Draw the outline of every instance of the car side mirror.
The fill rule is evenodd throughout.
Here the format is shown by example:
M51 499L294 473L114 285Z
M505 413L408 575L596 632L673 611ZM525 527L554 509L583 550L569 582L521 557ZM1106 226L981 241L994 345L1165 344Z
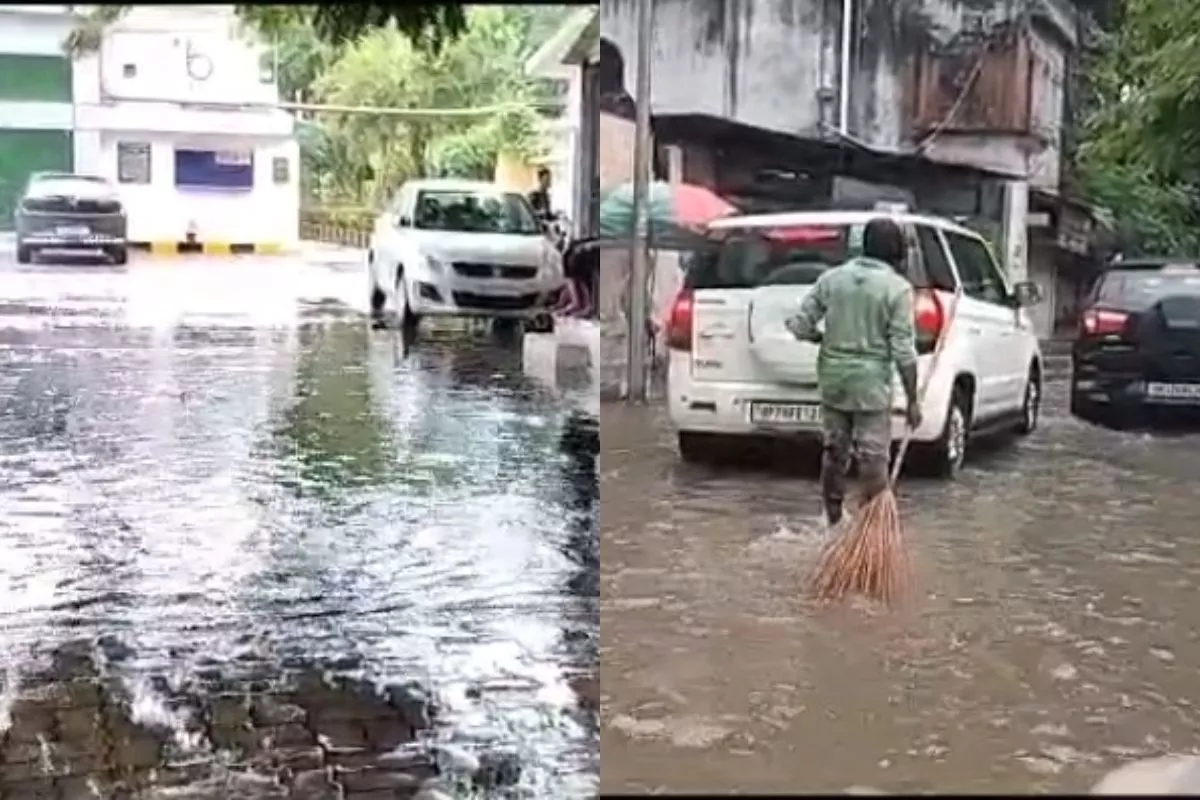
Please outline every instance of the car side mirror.
M412 227L412 219L403 215L397 215L394 220L396 226L402 228Z
M1036 282L1030 281L1021 281L1014 285L1013 290L1013 297L1014 305L1018 308L1025 308L1037 305L1042 299L1042 292L1040 287Z

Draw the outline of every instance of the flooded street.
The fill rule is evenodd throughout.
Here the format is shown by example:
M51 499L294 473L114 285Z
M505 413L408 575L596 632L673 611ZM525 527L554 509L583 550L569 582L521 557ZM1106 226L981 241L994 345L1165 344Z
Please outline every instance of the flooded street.
M168 797L412 797L434 778L450 796L590 797L597 783L595 704L598 560L594 427L521 375L520 346L498 342L485 332L434 331L407 345L396 332L368 330L362 267L264 259L136 261L126 270L90 265L16 267L2 250L0 268L0 671L4 759L0 798ZM168 784L190 784L192 794L166 794Z
M1064 383L1050 385L1041 430L1018 446L978 454L955 484L903 478L899 498L918 573L915 595L907 608L888 616L860 607L814 609L802 593L822 540L815 475L748 468L717 470L681 466L663 410L606 405L602 417L602 742L604 791L823 792L866 786L890 792L1086 792L1104 771L1132 758L1200 750L1200 700L1191 666L1200 659L1200 616L1192 595L1200 578L1200 542L1196 530L1197 436L1156 437L1097 429L1068 417Z

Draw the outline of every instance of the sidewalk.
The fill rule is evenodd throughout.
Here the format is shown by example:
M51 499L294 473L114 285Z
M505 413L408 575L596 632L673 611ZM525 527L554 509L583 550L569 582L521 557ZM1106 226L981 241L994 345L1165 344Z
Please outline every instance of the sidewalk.
M523 336L522 355L524 372L548 387L567 395L588 414L599 416L599 395L598 388L602 363L600 325L595 321L569 318L556 318L554 333L527 333Z
M358 248L318 241L305 240L301 242L299 250L302 260L306 263L340 270L344 269L348 270L366 267L366 252Z

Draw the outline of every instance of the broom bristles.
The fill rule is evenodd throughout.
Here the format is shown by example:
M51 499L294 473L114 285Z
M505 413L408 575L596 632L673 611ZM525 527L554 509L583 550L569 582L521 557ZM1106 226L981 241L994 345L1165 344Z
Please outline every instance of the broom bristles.
M839 601L852 592L891 606L902 598L907 588L911 568L903 537L903 533L894 492L889 487L858 509L849 527L824 548L812 581L812 593L819 601Z

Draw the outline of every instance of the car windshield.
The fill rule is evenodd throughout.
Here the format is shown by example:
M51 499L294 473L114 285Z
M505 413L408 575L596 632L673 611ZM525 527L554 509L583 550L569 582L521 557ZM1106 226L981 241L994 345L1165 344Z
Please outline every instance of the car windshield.
M83 181L102 184L107 183L106 179L99 176L68 173L44 172L34 174L31 179L32 182L49 181Z
M1167 266L1159 270L1113 270L1105 274L1098 288L1096 299L1098 303L1115 305L1136 310L1145 309L1167 296L1180 295L1200 297L1200 269L1187 265Z
M43 197L85 195L89 197L106 196L114 193L113 187L102 179L90 179L64 176L59 178L45 178L34 181L29 187L27 194L31 197Z
M822 272L845 261L852 251L851 242L862 233L860 225L800 225L774 228L731 229L717 248L693 255L687 274L687 284L693 289L733 289L782 284L812 284Z
M414 226L419 229L453 232L541 235L542 229L525 197L517 193L443 190L422 190L418 194L414 216Z

